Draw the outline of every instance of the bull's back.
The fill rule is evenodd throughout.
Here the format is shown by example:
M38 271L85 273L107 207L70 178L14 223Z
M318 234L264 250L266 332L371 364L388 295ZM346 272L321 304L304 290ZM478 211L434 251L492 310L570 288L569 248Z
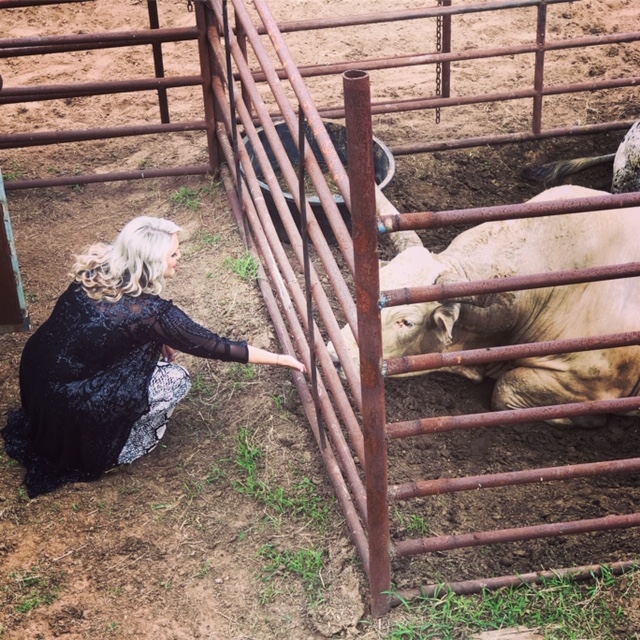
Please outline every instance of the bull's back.
M463 264L467 276L475 279L537 273L640 261L640 207L491 222L481 224L459 235L440 256L448 262ZM565 185L545 191L531 201L560 200L603 195L607 193L573 185Z

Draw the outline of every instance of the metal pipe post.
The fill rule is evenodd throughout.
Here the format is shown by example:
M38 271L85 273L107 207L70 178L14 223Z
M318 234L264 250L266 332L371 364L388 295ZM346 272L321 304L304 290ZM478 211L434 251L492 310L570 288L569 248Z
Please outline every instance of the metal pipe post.
M389 598L385 593L390 590L390 537L387 495L388 487L387 451L385 436L385 402L382 372L382 343L380 309L378 305L379 285L373 144L369 75L361 71L349 71L343 75L347 139L347 144L355 266L356 299L358 314L358 330L360 350L363 428L365 452L364 464L366 481L370 570L371 608L374 616L382 616L390 609Z
M160 42L154 42L152 46L155 74L157 78L164 77L164 67L162 51L162 46ZM170 119L167 95L167 91L163 88L158 88L158 95L160 114L162 123L169 123ZM158 13L157 0L147 0L149 18L151 29L159 29L159 17Z
M213 56L210 52L210 47L208 39L208 30L213 20L210 10L201 2L195 2L195 9L196 22L198 37L198 47L202 80L203 100L205 115L210 172L216 175L220 164L220 155L216 134L216 117L214 105L215 101L212 85L212 77L215 68L212 61Z

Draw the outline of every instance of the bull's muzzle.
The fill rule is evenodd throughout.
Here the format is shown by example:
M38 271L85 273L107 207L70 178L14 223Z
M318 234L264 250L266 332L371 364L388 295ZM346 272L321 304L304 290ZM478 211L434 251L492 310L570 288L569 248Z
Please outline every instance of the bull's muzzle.
M333 364L340 377L344 379L345 378L344 371L341 364L340 360L331 341L327 343L327 348Z

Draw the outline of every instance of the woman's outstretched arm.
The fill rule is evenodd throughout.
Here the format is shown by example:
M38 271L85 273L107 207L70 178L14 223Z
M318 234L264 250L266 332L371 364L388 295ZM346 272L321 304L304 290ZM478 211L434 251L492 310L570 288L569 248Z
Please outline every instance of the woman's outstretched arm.
M285 366L296 370L302 373L306 373L306 368L304 364L288 354L279 354L255 347L248 344L248 362L254 364L278 366Z

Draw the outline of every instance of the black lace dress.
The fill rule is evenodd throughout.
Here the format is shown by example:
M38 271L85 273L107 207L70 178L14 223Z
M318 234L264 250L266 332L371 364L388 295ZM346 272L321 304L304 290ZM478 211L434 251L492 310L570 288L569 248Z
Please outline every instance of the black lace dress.
M220 337L194 322L172 302L153 295L126 296L116 303L91 300L80 285L73 283L58 300L51 315L28 340L23 351L20 368L21 408L10 413L7 425L2 431L6 452L26 467L25 484L30 498L50 491L66 482L96 480L106 470L115 465L136 421L149 410L148 387L160 356L163 344L196 356L243 363L248 361L247 342L233 341Z

